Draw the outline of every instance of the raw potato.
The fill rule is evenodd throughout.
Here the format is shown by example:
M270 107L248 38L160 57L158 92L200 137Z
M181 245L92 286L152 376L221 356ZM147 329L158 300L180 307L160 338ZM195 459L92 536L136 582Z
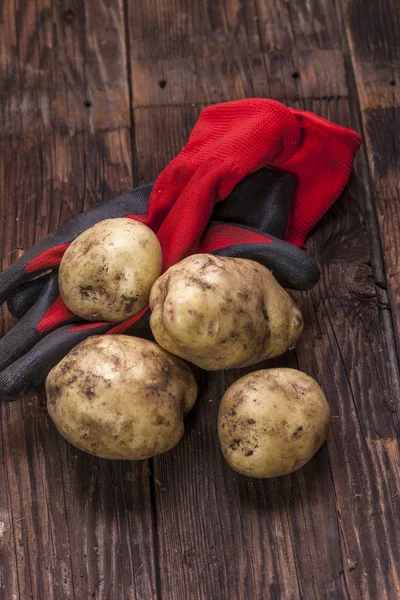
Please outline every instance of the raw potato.
M214 370L252 365L266 359L278 356L294 346L303 329L303 318L295 303L265 267L251 260L220 257L207 254L191 255L172 267L158 279L151 290L150 299L151 314L150 323L153 334L159 345L170 352L185 359L206 370Z
M145 225L134 220L123 218L103 220L87 230L75 239L67 249L61 261L59 272L59 285L61 297L68 308L76 314L90 321L103 321L117 322L128 318L139 312L148 302L151 287L160 274L162 266L162 251L156 235Z
M278 368L254 372L239 379L225 392L220 405L218 421L218 432L223 455L233 469L244 475L261 478L266 478L284 475L297 470L310 460L326 440L330 424L330 408L323 392L317 382L309 376L299 371L287 368Z
M197 393L197 384L189 367L181 360L168 354L153 342L124 335L103 335L90 337L79 344L56 366L51 370L46 380L47 405L49 413L59 431L71 444L84 451L103 458L135 460L152 457L173 448L180 440L184 432L183 417L195 404Z

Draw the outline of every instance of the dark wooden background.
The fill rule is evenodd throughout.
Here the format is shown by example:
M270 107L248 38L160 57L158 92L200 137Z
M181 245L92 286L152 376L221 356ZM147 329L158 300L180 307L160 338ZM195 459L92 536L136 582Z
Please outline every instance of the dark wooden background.
M0 600L244 600L347 599L396 600L400 598L400 456L397 431L399 414L400 236L399 172L400 76L400 2L391 0L2 0L0 7L0 227L0 258L4 269L36 241L74 215L137 184L152 180L182 147L202 107L211 103L253 96L271 97L357 129L365 139L348 189L309 239L308 247L322 269L321 283L309 293L295 294L306 320L306 330L297 348L272 364L298 367L315 377L325 390L334 414L328 443L306 467L289 477L260 481L237 476L221 459L216 432L218 402L225 389L242 373L231 372L200 375L201 394L196 408L187 420L185 437L177 448L156 459L135 464L99 460L73 449L58 435L47 415L42 391L11 404L1 403L0 470ZM1 333L12 327L12 320L3 308Z

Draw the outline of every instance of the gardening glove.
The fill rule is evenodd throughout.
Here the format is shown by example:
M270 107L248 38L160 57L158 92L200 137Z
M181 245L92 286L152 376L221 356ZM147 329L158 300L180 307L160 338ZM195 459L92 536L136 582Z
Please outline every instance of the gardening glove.
M319 272L316 263L303 251L276 238L283 235L295 185L294 179L289 175L270 168L263 168L240 183L226 200L216 207L213 216L216 220L203 237L200 252L214 252L221 255L256 259L272 270L282 284L297 289L308 289L318 280ZM58 294L58 270L54 269L52 273L21 284L7 299L10 312L20 320L15 326L0 342L0 392L7 396L16 396L29 387L41 383L50 369L78 343L90 335L125 331L125 324L87 323L67 310ZM43 256L43 246L55 256L56 252L47 242L49 237L64 242L85 229L85 224L92 224L110 216L120 216L135 210L146 211L152 186L148 185L122 195L89 212L72 220L58 232L49 236L37 245L35 256ZM148 311L144 310L134 317L135 322L131 324L130 332L140 337L151 337ZM270 230L275 236L264 236Z

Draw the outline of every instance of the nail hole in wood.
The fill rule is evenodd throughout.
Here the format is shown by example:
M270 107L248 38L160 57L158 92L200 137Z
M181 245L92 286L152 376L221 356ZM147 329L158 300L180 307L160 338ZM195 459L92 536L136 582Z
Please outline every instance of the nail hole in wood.
M90 108L92 106L92 102L89 100L85 100L84 102L84 106L88 108Z
M292 73L292 78L297 79L300 77L300 74L296 71Z
M395 86L396 85L396 81L394 80L392 80L389 82L391 86Z
M167 84L167 81L163 79L158 82L158 83L161 89L164 89Z
M68 23L72 23L75 17L75 14L73 10L72 9L68 9L64 11L63 16L64 20Z

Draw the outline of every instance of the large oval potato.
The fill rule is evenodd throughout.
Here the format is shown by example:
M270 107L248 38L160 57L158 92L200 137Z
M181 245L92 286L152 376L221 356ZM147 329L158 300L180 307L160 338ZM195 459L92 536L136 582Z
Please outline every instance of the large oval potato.
M294 346L303 329L302 315L292 299L278 283L268 269L256 262L245 259L219 257L207 254L199 254L190 256L173 266L156 281L152 288L149 301L152 311L150 323L153 334L160 346L172 353L185 359L206 370L213 370L247 366L279 355Z
M330 423L330 408L323 392L317 382L309 376L297 370L286 368L278 368L254 372L239 379L225 392L220 405L218 421L218 433L223 454L230 466L239 473L253 477L266 478L288 474L300 468L311 459L326 440Z
M152 285L159 276L162 268L162 254L161 247L156 236L150 228L137 221L124 218L116 218L102 221L85 231L71 243L62 258L59 271L59 285L61 297L68 308L76 314L90 321L103 321L117 322L128 318L139 312L147 303Z
M49 414L59 431L71 444L84 451L103 458L137 460L151 457L167 451L178 443L184 432L183 417L194 405L197 394L197 385L190 368L181 360L167 353L153 342L124 335L102 335L88 338L79 344L51 370L46 380L47 405Z

